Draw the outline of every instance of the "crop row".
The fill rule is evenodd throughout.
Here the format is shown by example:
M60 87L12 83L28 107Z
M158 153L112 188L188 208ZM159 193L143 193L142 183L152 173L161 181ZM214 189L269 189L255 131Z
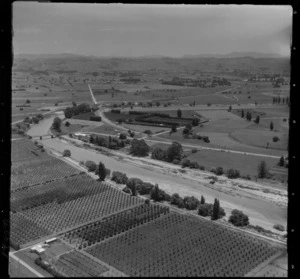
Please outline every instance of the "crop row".
M31 241L48 235L52 233L48 230L39 226L34 222L27 218L23 216L15 214L11 214L10 217L10 238L11 246L15 249L19 249L19 245L21 245Z
M109 237L113 236L137 226L155 219L164 214L169 213L169 208L160 206L158 205L142 204L137 206L132 209L126 210L93 223L68 232L64 235L64 239L68 240L71 243L75 242L80 244L79 248L84 247L94 244L103 240Z
M55 269L61 274L63 274L67 277L98 277L109 269L95 261L89 257L83 254L76 250L73 251L62 255L54 264Z
M11 211L16 212L29 209L35 207L48 204L49 203L56 202L59 204L86 196L98 194L103 192L111 188L106 184L97 182L85 174L81 175L78 175L52 182L40 185L35 186L17 191L11 194Z
M264 242L221 226L217 224L189 216L179 214L172 212L172 213L129 231L116 237L87 248L85 251L115 267L129 276L242 276L251 270L262 262L276 253L277 249Z
M16 167L12 166L11 179L11 191L19 190L20 189L26 187L60 179L74 175L79 174L80 171L70 166L64 162L58 159L49 156L49 159L41 161L31 162L28 166L27 164L22 166Z
M68 229L81 224L119 211L143 202L139 198L130 196L116 189L110 187L106 191L96 194L79 198L59 204L55 201L47 204L31 208L20 212L14 213L17 216L21 216L40 227L52 233L59 232L65 229ZM17 222L14 227L14 232L18 237L22 239L22 229ZM101 184L99 184L98 188L101 188ZM36 240L33 236L31 240Z

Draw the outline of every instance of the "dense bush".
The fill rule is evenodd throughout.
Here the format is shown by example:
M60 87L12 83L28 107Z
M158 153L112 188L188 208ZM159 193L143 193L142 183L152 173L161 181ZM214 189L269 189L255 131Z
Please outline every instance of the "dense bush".
M95 162L89 160L85 162L85 166L86 166L89 172L94 172L96 170L97 166Z
M69 127L70 125L71 124L67 121L65 124L66 127Z
M275 229L279 231L285 231L285 229L283 225L279 224L276 224L272 227Z
M191 166L190 165L190 160L185 158L185 160L184 158L181 162L181 167L183 168Z
M273 138L273 142L278 142L280 140L279 137L275 136Z
M221 175L225 172L224 171L222 167L217 167L216 170L215 174L217 175Z
M181 144L177 143L178 142L173 142L169 148L167 150L166 154L167 160L168 162L172 162L174 159L181 160L183 152L183 150Z
M70 157L71 155L71 154L70 150L66 149L63 151L63 156L66 157Z
M180 197L178 193L176 193L172 195L171 198L170 203L173 205L175 205L179 207L180 208L184 208L185 206L184 200Z
M64 111L65 116L66 118L70 118L76 115L82 114L84 113L91 112L91 108L89 104L83 103L83 104L72 106L74 107L67 107Z
M195 161L191 161L189 165L190 168L193 169L199 169L200 168L199 164Z
M62 122L60 118L59 117L55 117L52 124L52 128L57 131L60 132L61 130L61 122Z
M210 143L210 140L208 136L203 136L202 139L204 142L209 143Z
M121 113L120 109L111 109L111 113L116 113L120 114Z
M169 201L171 200L171 196L170 196L164 191L160 189L159 188L157 184L156 184L152 190L150 194L151 199L153 199L155 201Z
M131 143L130 153L135 156L139 156L141 157L148 156L150 149L149 147L143 139L139 140L135 139L133 139Z
M166 161L167 154L166 151L158 147L154 148L151 154L151 158L154 159L159 160Z
M103 119L99 116L90 116L90 121L98 121L98 122L102 120Z
M198 209L196 208L200 205L200 201L196 198L194 196L188 197L190 196L185 196L183 200L185 205L185 208L189 210L193 210Z
M237 178L241 177L240 176L240 172L238 170L234 169L229 169L227 172L227 177L232 179Z
M119 184L127 184L128 182L128 178L126 174L116 171L114 171L113 173L112 171L112 176L111 180L114 181Z
M119 139L123 140L127 139L127 135L125 133L121 133L119 137Z
M213 212L213 204L210 204L206 203L204 204L200 204L198 209L198 213L199 215L204 217L211 216Z
M190 152L195 153L198 151L195 147L193 150L192 148L192 151Z
M229 222L236 226L245 226L249 225L249 217L246 215L241 211L234 209L233 211L232 209L231 216L229 218Z

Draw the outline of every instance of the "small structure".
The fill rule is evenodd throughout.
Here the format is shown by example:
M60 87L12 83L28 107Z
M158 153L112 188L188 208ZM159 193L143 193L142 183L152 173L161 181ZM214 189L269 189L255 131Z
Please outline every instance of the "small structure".
M49 239L45 241L45 244L49 244L56 241L58 239L54 237L54 238Z
M44 247L43 249L41 245L36 245L31 248L31 252L34 252L38 254L39 255L43 254L45 251Z

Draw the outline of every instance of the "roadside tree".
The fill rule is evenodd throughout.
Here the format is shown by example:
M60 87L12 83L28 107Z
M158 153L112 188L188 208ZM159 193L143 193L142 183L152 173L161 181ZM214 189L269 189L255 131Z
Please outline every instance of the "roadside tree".
M232 209L231 216L229 218L229 222L236 226L245 226L249 225L249 217L243 213L243 212L236 209L234 209L233 211Z

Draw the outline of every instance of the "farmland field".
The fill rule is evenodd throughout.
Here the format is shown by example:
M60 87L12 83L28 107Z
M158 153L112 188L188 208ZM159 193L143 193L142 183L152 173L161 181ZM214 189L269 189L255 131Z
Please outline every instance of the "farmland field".
M152 277L224 277L261 276L287 276L285 259L287 235L287 193L288 167L278 165L279 156L287 156L289 124L289 63L289 59L240 57L234 58L169 58L104 58L67 54L44 56L17 55L14 60L12 83L12 122L40 113L51 116L29 127L22 123L12 129L10 204L10 251L46 277L48 273L33 261L38 258L43 259L61 275L67 277L106 277L115 276ZM150 147L150 154L144 157L133 156L135 147L129 143L122 149L111 151L107 148L93 148L79 139L70 139L66 136L53 138L50 134L55 133L51 125L56 115L62 119L61 134L83 132L104 134L113 138L128 128L136 132L132 138L143 138ZM130 178L135 177L157 185L170 196L177 192L183 199L184 209L176 208L174 201L153 201L155 193L134 196L123 191L124 187L134 187L135 182L116 184L108 174L105 182L92 172L86 174L87 168L81 164L90 160L104 163L106 168L124 173ZM150 159L154 147L168 148L174 141L181 144L185 158L206 168L182 169L179 163L180 155L171 163ZM219 198L226 215L216 222L196 215L198 208L187 211L190 195L200 200L203 196L208 204ZM91 97L94 93L98 104L98 111L81 114L68 119L60 113L74 102L78 105L86 103L97 109ZM229 217L233 209L242 210L249 218L250 226L235 228ZM236 179L212 175L211 168L221 167L226 171L231 168L239 170L241 176L249 175L252 182L243 177ZM32 246L54 237L58 239L45 246L45 254L39 255L30 252ZM259 164L263 159L273 177L256 179ZM200 120L199 125L193 126L190 135L183 137L184 126L195 123L194 117ZM36 142L15 134L26 128ZM241 110L252 112L252 120L241 117ZM272 77L267 81L255 81L261 74ZM67 149L71 151L71 158L62 158L61 154ZM101 115L102 121L90 121L90 116ZM273 97L285 98L285 103L276 104ZM283 231L277 232L275 224L284 226ZM279 77L286 80L278 85L274 80ZM144 130L150 130L153 134L147 137ZM260 119L258 124L254 122L258 114ZM169 133L175 125L178 131ZM168 149L168 157L175 151ZM77 111L70 109L70 116ZM275 129L270 130L271 121ZM181 110L181 118L176 114Z
M160 217L161 215L169 213L169 208L158 205L151 205L141 204L131 209L127 210L121 212L105 218L97 222L70 231L63 235L63 239L74 245L74 242L79 249L90 246L105 239L126 231Z
M141 276L145 277L166 276L181 276L185 277L192 276L236 276L241 277L261 263L277 253L278 249L269 244L217 225L213 223L172 212L162 217L138 227L116 237L90 247L84 250L95 257L115 267L119 270L130 276ZM218 242L218 247L214 246Z
M99 184L89 177L78 179L77 177L75 186L73 181L68 181L68 179L60 180L58 184L60 188L65 188L68 182L75 187L75 192L71 198L69 195L59 196L64 192L53 192L44 197L38 195L39 186L35 186L34 195L29 195L29 199L23 198L13 202L13 205L16 205L16 210L24 209L13 214L12 223L11 239L17 243L14 245L22 245L30 241L37 240L39 235L43 236L52 233L78 225L84 222L90 221L118 211L142 202L142 201L134 197L128 195L107 185L103 184ZM33 224L38 224L41 232L34 235L29 234L23 235L20 230L19 223L21 217L23 220L22 230L29 230ZM84 191L80 193L76 192L76 187L79 187L84 182Z
M49 182L68 177L76 175L80 173L77 169L75 169L56 158L48 156L48 158L46 158L42 161L37 160L24 163L20 164L14 164L11 169L11 191L18 190L22 188Z
M99 277L105 272L109 270L109 269L97 262L93 260L89 257L79 252L79 251L74 250L70 252L65 254L64 254L55 262L54 266L56 270L65 277Z
M253 177L257 175L257 168L262 159L259 157L246 155L242 154L238 154L208 150L200 150L195 153L190 154L187 158L191 161L196 161L200 165L204 166L208 171L212 168L221 167L225 170L232 168L240 170L241 175L249 175ZM267 165L270 169L278 164L278 159L269 158L263 158Z

